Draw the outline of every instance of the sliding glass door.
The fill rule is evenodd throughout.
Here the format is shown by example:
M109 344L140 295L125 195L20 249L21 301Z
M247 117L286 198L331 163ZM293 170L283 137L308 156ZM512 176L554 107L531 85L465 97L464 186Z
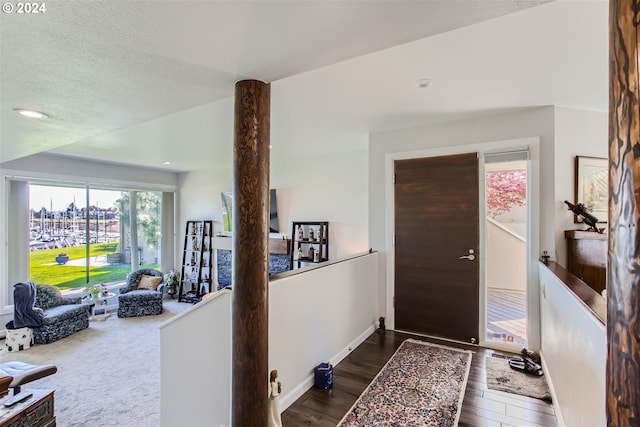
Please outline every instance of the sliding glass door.
M128 273L142 266L157 268L160 256L161 232L162 192L147 191L109 190L86 187L66 187L57 185L35 184L29 183L29 232L29 280L55 285L60 289L82 288L87 283L115 283L124 281Z

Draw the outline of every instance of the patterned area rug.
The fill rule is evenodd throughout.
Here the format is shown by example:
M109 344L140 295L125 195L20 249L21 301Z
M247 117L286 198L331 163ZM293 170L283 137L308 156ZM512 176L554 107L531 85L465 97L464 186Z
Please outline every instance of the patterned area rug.
M533 376L511 369L508 364L508 359L493 357L488 357L485 359L486 367L486 373L487 387L494 390L503 391L545 400L551 401L551 394L544 375L540 377Z
M338 425L340 427L357 426L457 426L470 368L472 355L470 351L452 348L410 339L403 342L396 352L374 379Z

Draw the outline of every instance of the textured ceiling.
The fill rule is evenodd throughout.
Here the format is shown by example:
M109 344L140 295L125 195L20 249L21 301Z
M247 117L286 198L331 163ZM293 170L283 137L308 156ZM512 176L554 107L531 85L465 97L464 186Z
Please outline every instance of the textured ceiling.
M203 149L213 156L216 144L230 145L233 83L246 77L272 82L272 133L282 145L298 144L312 132L316 139L330 141L341 132L365 133L369 131L411 125L453 114L476 114L482 111L556 103L558 96L563 105L598 109L603 94L599 83L588 84L606 65L606 1L559 1L538 6L546 1L166 1L106 2L71 1L47 2L47 12L39 15L0 14L0 162L43 152L158 167L164 159L173 158L175 171L202 168L206 160L181 159L175 143L185 144L186 151ZM25 120L11 111L20 106L47 112L52 118L42 121ZM435 77L436 83L427 94L417 91L412 83L419 77ZM573 74L574 84L587 84L576 91L570 82L559 80ZM554 89L557 97L544 96ZM566 21L580 15L579 21Z

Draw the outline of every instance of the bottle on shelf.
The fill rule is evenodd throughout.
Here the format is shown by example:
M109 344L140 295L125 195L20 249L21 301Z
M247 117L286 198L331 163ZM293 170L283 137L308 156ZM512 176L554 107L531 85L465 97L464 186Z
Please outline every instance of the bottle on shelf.
M300 222L294 221L292 225L292 235L297 237L291 240L290 247L290 269L300 268L310 263L320 263L328 260L329 254L329 221L310 221Z

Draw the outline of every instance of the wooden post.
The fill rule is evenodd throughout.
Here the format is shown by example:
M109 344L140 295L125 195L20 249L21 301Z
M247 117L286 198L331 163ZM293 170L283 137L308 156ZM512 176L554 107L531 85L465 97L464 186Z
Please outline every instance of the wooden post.
M232 325L233 329L232 364L232 426L253 427L266 426L268 417L268 397L269 383L268 360L268 249L269 227L269 155L270 133L270 85L259 81L249 80L236 83L235 90L234 151L232 253L233 279L233 304Z
M606 412L609 426L637 426L640 419L640 296L638 292L640 277L640 121L638 49L638 29L640 0L610 0L610 41L609 150L609 236L608 255L607 367Z

